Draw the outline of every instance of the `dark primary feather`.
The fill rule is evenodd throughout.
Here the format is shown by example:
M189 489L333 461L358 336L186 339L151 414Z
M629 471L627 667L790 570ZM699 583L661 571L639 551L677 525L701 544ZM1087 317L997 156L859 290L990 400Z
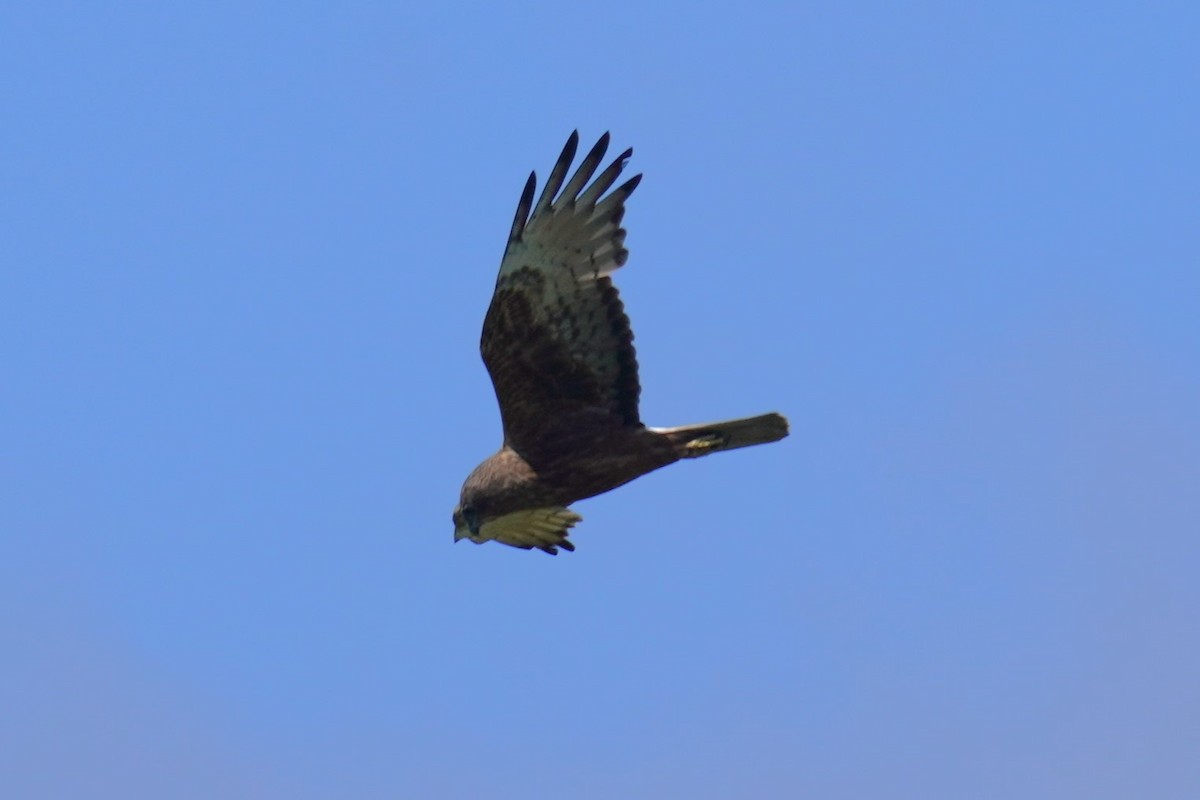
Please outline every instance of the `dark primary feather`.
M548 178L535 210L534 216L545 213L550 206L565 176L566 172L574 158L578 143L578 130L572 132Z
M519 201L505 251L506 253L513 242L519 240L529 216L533 195L536 188L536 172L531 172Z
M495 388L502 415L506 443L533 462L547 461L582 437L613 427L640 425L638 410L639 384L632 332L620 298L608 275L625 263L624 204L642 176L633 177L601 200L603 193L617 181L632 151L627 149L588 186L603 158L610 140L606 133L586 155L568 182L566 177L577 148L578 134L573 133L558 159L535 206L531 205L537 181L532 174L521 196L482 335L481 351Z

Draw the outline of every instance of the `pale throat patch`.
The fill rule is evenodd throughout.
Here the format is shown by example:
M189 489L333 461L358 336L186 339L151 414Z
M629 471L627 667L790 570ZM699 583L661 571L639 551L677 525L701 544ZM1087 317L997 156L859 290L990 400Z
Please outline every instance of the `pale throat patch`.
M560 544L569 529L582 520L580 515L564 507L545 507L517 511L483 523L478 536L470 535L466 536L478 544L492 539L519 547L540 547Z

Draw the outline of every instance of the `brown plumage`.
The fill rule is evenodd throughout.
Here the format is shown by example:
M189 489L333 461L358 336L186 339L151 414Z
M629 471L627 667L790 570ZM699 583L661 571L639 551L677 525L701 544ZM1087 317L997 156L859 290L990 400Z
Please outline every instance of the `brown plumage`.
M624 204L642 178L638 174L602 198L622 172L633 150L627 150L588 185L607 149L610 136L606 132L563 186L578 145L578 132L570 136L535 206L536 174L531 174L519 202L482 334L481 353L496 391L505 437L501 450L480 464L466 480L454 515L455 537L480 543L493 539L512 546L557 554L557 548L575 550L567 531L582 518L566 507L572 502L598 495L679 459L780 440L788 434L787 420L777 413L724 422L662 429L643 426L638 411L640 388L632 331L610 274L626 263Z

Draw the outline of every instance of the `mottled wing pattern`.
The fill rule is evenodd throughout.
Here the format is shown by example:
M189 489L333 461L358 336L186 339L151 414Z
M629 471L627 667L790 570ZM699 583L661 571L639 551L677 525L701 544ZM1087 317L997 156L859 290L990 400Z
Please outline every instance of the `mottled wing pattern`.
M609 135L605 134L563 185L578 144L578 132L572 134L554 167L535 206L533 200L537 176L531 175L520 200L500 269L495 292L484 323L481 351L496 391L503 422L506 443L535 465L555 457L551 449L564 441L561 434L639 424L638 401L640 390L630 324L609 275L626 262L625 231L621 226L625 201L641 180L638 174L601 199L616 181L633 151L627 149L588 186L608 147Z

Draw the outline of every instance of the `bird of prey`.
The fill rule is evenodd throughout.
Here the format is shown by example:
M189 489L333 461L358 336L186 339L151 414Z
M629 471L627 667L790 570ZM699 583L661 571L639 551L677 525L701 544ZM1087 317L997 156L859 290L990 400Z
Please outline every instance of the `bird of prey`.
M656 429L642 424L638 408L640 386L630 324L610 275L627 261L626 232L621 226L626 201L642 179L639 173L605 196L621 174L633 152L628 149L591 181L607 150L610 134L604 134L567 181L578 143L578 131L571 134L535 205L536 172L530 175L520 198L482 330L481 352L499 402L504 438L500 450L480 464L466 479L453 518L456 538L481 543L492 540L523 549L538 549L552 555L576 548L567 538L569 529L582 519L569 504L610 490L681 459L780 440L789 434L787 419L776 413L715 423Z

